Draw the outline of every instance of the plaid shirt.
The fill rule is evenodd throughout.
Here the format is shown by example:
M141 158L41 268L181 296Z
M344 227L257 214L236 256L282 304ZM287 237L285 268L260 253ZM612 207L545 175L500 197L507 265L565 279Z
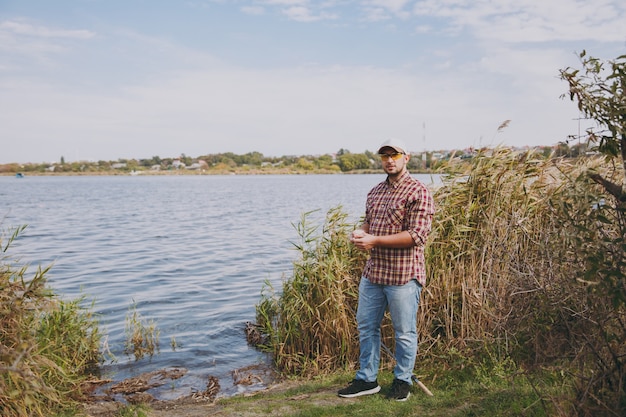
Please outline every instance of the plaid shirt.
M388 179L375 186L367 195L365 221L369 226L369 233L378 236L395 234L404 231L408 231L415 242L414 246L407 248L390 248L376 247L372 249L362 275L375 284L390 285L403 285L415 278L421 285L425 285L426 279L424 252L424 246L431 228L434 211L434 202L430 191L418 180L405 171L395 184L391 184Z

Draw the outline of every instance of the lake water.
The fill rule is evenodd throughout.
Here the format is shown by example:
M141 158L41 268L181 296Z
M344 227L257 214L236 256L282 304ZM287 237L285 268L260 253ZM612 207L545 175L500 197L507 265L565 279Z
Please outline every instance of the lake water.
M367 191L385 177L381 175L171 176L82 176L0 177L0 226L4 231L23 225L28 226L8 251L33 268L53 265L47 276L50 287L66 300L86 296L85 305L98 314L101 329L116 360L104 363L102 376L117 381L161 368L182 367L189 370L184 377L159 390L158 398L169 399L205 389L208 375L219 377L221 395L231 395L244 390L253 390L263 385L244 386L233 384L232 370L269 362L267 356L246 344L245 321L255 322L255 311L265 280L280 290L283 279L290 277L292 264L298 255L290 242L299 240L293 224L298 224L303 213L319 209L310 219L320 225L328 208L341 205L355 223L362 214ZM145 321L154 321L160 333L160 353L138 360L124 353L126 319L133 306ZM414 175L428 185L434 181L430 175ZM170 347L173 338L177 349Z

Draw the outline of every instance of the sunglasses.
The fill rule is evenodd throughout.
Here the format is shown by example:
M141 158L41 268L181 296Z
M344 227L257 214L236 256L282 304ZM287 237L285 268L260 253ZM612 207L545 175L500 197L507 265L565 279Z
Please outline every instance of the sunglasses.
M390 159L392 159L395 161L396 161L402 158L405 155L402 153L394 153L392 154L379 154L381 160L386 161Z

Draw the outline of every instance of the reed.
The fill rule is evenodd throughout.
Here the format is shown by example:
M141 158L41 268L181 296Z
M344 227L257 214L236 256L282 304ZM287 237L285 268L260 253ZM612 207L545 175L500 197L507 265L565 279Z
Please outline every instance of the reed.
M420 315L422 342L441 353L453 347L456 351L495 352L500 360L512 359L526 369L537 367L557 367L571 376L564 415L608 415L626 408L624 392L626 341L624 294L626 255L624 218L617 202L588 177L589 170L601 171L606 175L621 175L599 158L566 159L541 157L533 152L518 153L503 148L479 154L470 164L454 161L445 168L451 175L435 195L439 210L428 251L429 281Z
M328 211L322 229L309 223L311 212L303 214L299 223L294 225L300 240L292 243L300 256L294 263L293 276L284 282L280 295L276 295L271 285L267 283L257 308L257 323L267 336L265 347L273 351L277 367L280 371L291 374L308 375L323 373L353 365L358 357L358 338L355 327L355 315L358 290L358 278L364 264L365 256L349 243L348 235L356 226L347 222L347 215L339 206Z
M5 232L0 237L0 246L2 250L0 257L0 414L4 417L26 417L55 415L63 410L74 409L76 401L82 397L82 383L89 379L102 359L99 350L100 335L97 322L89 311L81 307L82 299L68 302L59 300L46 285L45 275L50 268L38 268L33 277L27 278L27 266L20 265L7 253L11 244L26 227L18 227L6 238Z
M505 347L514 341L506 325L518 312L510 308L512 303L524 293L528 283L554 271L544 266L538 271L532 260L545 259L545 250L551 250L552 237L559 234L558 220L550 216L546 210L549 199L561 185L554 177L554 163L529 153L520 155L505 149L498 149L489 154L480 154L469 164L454 160L444 168L448 176L435 194L437 210L430 242L427 249L428 282L420 315L424 343L431 345L442 341L449 347L463 348L483 341Z
M160 351L159 343L160 331L153 320L145 319L137 310L136 303L132 304L126 317L126 328L125 326L126 335L125 346L124 353L134 355L136 361L147 355L151 357ZM175 348L175 342L172 340L172 347Z

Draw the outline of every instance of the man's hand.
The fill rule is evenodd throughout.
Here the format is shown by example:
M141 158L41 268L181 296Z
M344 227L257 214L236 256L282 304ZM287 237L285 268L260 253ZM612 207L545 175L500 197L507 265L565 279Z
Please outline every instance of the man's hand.
M363 229L358 229L353 231L350 240L358 249L368 251L378 246L388 248L408 248L416 245L408 231L403 231L396 234L384 236L377 236L366 233Z
M354 231L353 230L350 240L357 248L364 251L368 251L375 247L376 237L367 233L363 229L358 229Z

